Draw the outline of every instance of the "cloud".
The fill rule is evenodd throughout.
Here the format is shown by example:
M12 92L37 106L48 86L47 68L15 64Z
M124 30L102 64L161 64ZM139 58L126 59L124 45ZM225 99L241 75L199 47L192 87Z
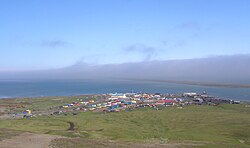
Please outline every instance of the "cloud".
M105 54L95 54L91 55L87 55L83 56L78 60L77 61L75 64L76 65L80 64L93 65L97 65L103 62L103 61L106 56Z
M132 53L130 52L138 53L144 56L144 60L147 61L152 59L152 57L156 56L158 51L159 50L155 48L155 47L143 45L144 44L134 44L125 48L124 49L125 52L128 52Z
M137 79L160 80L169 80L192 81L203 82L242 83L246 83L250 84L250 70L247 68L250 61L250 54L245 55L218 56L216 56L207 58L193 59L178 60L154 61L147 61L131 63L115 64L95 65L91 66L91 65L80 64L76 67L69 67L63 70L63 73L71 72L68 76L81 78L126 78ZM73 71L78 70L75 72Z
M41 42L41 46L46 47L56 48L59 47L64 47L70 44L71 43L61 40L44 40Z
M200 24L196 22L185 22L181 24L176 26L176 28L180 29L184 29L197 30L197 31L202 29L202 28L201 24Z

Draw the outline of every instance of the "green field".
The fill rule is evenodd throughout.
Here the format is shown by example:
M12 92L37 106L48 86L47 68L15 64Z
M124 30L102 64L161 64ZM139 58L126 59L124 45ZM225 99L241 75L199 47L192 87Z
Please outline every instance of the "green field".
M156 110L149 108L141 108L128 112L124 111L119 113L109 113L105 114L100 112L82 112L75 116L71 115L46 116L36 117L29 119L12 119L0 120L0 139L26 131L40 133L44 133L69 137L72 137L68 140L58 140L54 141L55 145L73 146L78 147L86 146L88 147L93 144L105 147L108 147L110 143L114 146L124 147L143 143L149 144L154 144L159 147L165 144L171 144L182 143L177 147L250 147L250 107L244 104L236 105L202 106L186 106L182 109L174 107L170 108L164 108L161 110ZM74 123L74 130L69 130L69 122Z

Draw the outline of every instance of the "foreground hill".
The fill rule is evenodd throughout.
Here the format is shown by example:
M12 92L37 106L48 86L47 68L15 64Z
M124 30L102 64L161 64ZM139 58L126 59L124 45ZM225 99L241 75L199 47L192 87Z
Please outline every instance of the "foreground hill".
M140 108L129 112L125 111L118 113L87 112L82 112L75 116L71 114L65 115L33 117L29 119L11 119L0 120L0 139L10 138L21 133L26 132L63 136L65 138L58 138L52 141L50 144L56 147L138 147L222 147L250 147L250 109L249 105L243 104L226 104L228 105L209 106L205 105L199 106L186 106L182 108L173 107L171 108L164 108L161 110L155 110L151 108ZM39 102L45 103L40 100L37 100L35 106L39 109ZM73 125L74 127L68 128Z

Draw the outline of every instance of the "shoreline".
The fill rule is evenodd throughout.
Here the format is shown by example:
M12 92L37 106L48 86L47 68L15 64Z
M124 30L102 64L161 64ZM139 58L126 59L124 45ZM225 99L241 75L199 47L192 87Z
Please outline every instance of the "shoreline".
M95 96L102 95L106 95L111 93L100 94L96 93L97 94L86 94L74 95L70 95L66 96L68 95L62 96L64 95L60 96L43 96L27 97L17 97L1 98L0 96L0 100L9 100L24 99L46 99L50 98L51 99L66 98L70 98L83 97ZM243 100L234 98L234 99L229 98L225 98L217 97L220 99L229 100L235 100L240 101L244 103L250 103L250 100ZM176 95L181 95L179 94L173 94ZM210 97L213 97L218 98L214 96L213 96ZM153 93L149 93L147 94L151 94ZM145 93L147 93L146 91ZM126 94L125 92L124 94ZM163 92L162 94L164 94Z
M18 97L9 97L1 98L1 97L0 95L0 100L16 99L35 99L50 98L58 98L63 97L61 98L66 97L76 97L89 96L100 95L104 95L102 94L77 94L79 95L75 94L77 95L63 95L59 96L61 95L57 96L59 95L52 96L54 95L46 96L32 96Z
M128 80L141 81L150 82L154 82L167 83L182 84L191 85L200 86L217 87L234 88L250 88L250 84L238 84L222 83L216 83L202 82L186 81L170 80L161 80L139 79L125 79Z
M120 81L129 81L134 83L123 83L125 84L129 84L132 86L135 84L136 86L140 86L141 88L137 87L139 88L132 89L134 88L130 89L135 92L141 92L140 90L144 90L142 92L155 93L153 92L164 93L175 93L173 94L179 93L192 92L201 93L205 91L212 95L220 98L229 99L236 99L242 101L250 102L250 94L246 93L244 96L244 92L249 92L250 85L236 84L229 84L211 83L203 82L181 81L169 80L137 79L127 79L123 78L125 79L118 79L120 80L114 83L116 86L118 83ZM13 93L8 95L3 93L0 95L0 99L7 99L30 98L34 99L39 98L61 97L65 97L80 96L89 95L104 94L118 92L124 93L123 89L119 88L120 89L115 89L108 91L101 90L97 91L93 91L88 93L88 91L84 92L85 87L83 87L81 92L74 93L71 88L71 90L70 91L60 94L62 93L54 91L48 92L43 93L45 94L37 93L32 93L35 95L28 95L31 94L28 90L27 93L22 93L22 95L20 95ZM173 90L170 86L167 90L163 87L162 87L158 89L154 89L154 86L156 86L160 83L166 85L176 84L183 85L187 85L183 87L190 87L190 89L178 89L179 85L173 85ZM147 85L148 84L152 84L152 88L147 86L145 91L143 85ZM220 91L215 91L222 89L228 89L228 95L226 92ZM123 86L126 87L127 91L125 92L129 92L128 86ZM234 90L237 92L241 92L243 93L238 93L234 94ZM123 87L122 86L123 82L119 86ZM191 87L193 86L198 86L196 87ZM113 80L116 81L117 79ZM27 95L24 94L29 94Z

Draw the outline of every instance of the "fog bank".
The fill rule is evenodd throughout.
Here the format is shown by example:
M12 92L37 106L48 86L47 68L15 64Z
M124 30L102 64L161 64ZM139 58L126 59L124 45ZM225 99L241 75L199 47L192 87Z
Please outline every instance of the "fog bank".
M245 55L219 56L206 58L194 59L177 60L155 61L150 61L134 63L115 64L97 65L92 66L85 63L77 63L71 66L59 69L16 72L15 71L9 72L0 72L0 76L1 80L18 80L23 79L27 80L46 79L123 79L158 80L163 80L186 81L206 82L219 83L229 83L250 84L250 55L249 54Z

